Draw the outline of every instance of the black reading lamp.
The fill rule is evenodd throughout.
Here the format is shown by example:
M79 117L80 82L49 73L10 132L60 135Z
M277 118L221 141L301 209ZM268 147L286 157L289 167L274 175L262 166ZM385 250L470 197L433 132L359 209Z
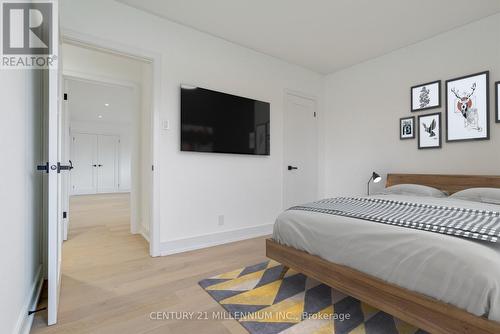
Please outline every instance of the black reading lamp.
M380 175L375 172L373 172L372 175L369 180L367 184L367 193L368 197L370 194L370 182L373 180L374 183L377 183L381 181L382 179Z

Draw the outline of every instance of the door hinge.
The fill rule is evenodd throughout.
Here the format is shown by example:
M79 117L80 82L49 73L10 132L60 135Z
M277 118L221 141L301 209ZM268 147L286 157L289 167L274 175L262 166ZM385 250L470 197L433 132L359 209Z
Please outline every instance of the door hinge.
M315 118L317 116L316 112L314 112L313 115Z
M68 94L66 93L64 93L63 97L64 101L67 101L68 99Z
M154 165L152 165L151 170L154 171Z
M68 212L64 211L62 217L63 219L67 219L67 213Z

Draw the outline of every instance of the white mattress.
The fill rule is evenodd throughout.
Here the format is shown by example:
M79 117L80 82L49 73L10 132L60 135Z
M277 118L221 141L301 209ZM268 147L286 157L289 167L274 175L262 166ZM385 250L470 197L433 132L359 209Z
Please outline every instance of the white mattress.
M476 315L500 322L500 244L477 241L451 236L357 219L306 211L291 210L280 214L274 226L273 239L282 244L302 250L334 263L348 266L391 283L426 295L458 307ZM375 197L421 203L436 204L456 207L486 209L500 212L500 206L446 198L413 197L398 195L380 195Z

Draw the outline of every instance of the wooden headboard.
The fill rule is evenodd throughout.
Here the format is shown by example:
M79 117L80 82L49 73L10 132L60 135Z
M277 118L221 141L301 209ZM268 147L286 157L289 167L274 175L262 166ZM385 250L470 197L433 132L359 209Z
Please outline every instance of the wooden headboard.
M483 187L496 188L500 188L500 176L472 175L448 175L426 174L388 174L387 177L386 187L387 187L399 184L416 184L430 186L452 194L456 192L470 188Z

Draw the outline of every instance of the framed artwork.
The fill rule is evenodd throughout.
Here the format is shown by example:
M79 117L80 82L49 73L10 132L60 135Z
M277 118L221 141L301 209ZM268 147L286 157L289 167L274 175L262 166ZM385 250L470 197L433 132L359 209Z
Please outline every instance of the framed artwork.
M446 81L446 114L447 142L459 141L480 140L489 140L489 71L479 73L458 78L452 79Z
M420 149L441 148L442 137L441 132L441 113L435 113L433 114L422 115L418 117L418 148Z
M500 81L499 81L495 83L495 94L496 114L496 122L499 123L500 123L500 106L499 102L500 92Z
M414 139L415 137L415 117L414 116L412 117L401 118L400 121L400 138L401 140L408 139Z
M420 111L437 108L441 108L441 80L436 81L411 87L411 111L413 112Z

